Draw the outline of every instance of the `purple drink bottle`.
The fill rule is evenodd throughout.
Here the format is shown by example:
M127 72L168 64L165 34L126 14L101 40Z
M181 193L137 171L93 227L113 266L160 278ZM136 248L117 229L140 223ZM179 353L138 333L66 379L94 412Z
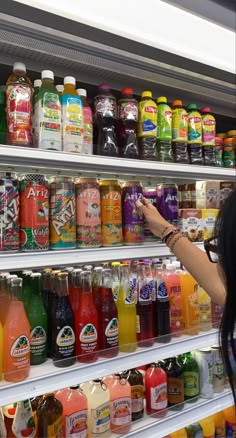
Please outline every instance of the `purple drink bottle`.
M139 343L139 346L145 347L149 347L153 345L153 310L152 301L153 285L146 276L146 269L145 264L141 262L138 266L137 289L138 293L136 309L137 317L137 339Z
M96 150L98 155L107 156L118 157L118 151L116 135L115 130L116 129L117 113L116 99L111 93L109 85L105 84L99 85L99 91L98 95L94 98L94 115L95 121L97 128L97 146Z
M158 209L161 214L168 222L174 226L178 226L178 193L177 186L174 184L170 184L166 183L168 184L162 184L158 185L157 190L157 201Z
M144 220L142 214L141 216L136 207L136 201L142 198L143 192L143 188L140 182L136 181L128 181L123 185L122 192L122 212L123 234L124 244L131 245L142 244L144 240Z
M137 134L136 136L138 117L138 104L137 100L133 96L133 90L130 88L124 88L121 92L121 97L118 103L118 137L119 155L124 158L130 158L137 159L139 158L137 140Z

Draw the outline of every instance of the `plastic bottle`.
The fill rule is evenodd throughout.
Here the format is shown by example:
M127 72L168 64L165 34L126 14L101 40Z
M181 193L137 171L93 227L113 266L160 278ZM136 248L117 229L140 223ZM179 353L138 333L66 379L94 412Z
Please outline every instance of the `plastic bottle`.
M211 111L210 107L205 107L201 109L202 117L202 143L203 149L202 147L204 165L212 166L216 166L215 142L216 130L216 122L214 117L211 113Z
M99 85L98 94L94 100L94 116L97 129L98 133L97 146L97 154L99 155L116 157L119 155L118 151L116 135L115 129L116 131L117 111L116 100L110 90L110 86L106 84Z
M187 112L183 107L182 100L175 100L172 104L172 149L175 163L179 163L188 164L189 160L187 147L188 135L188 116Z
M69 299L68 286L68 274L65 272L60 272L57 276L54 285L54 291L58 294L54 302L52 302L52 357L54 365L58 367L65 367L73 365L75 362L75 327L73 311L72 310Z
M83 105L81 97L78 94L75 87L76 85L76 81L74 77L68 76L64 78L64 90L60 98L61 103L62 119L62 146L64 151L67 152L83 153L83 129L84 131L83 122Z
M165 279L167 288L167 292L170 300L170 316L171 332L172 336L176 337L177 336L181 336L183 328L183 324L182 301L182 296L181 292L180 275L175 270L175 266L170 263L166 265L166 272Z
M223 167L223 139L219 137L215 137L215 148L216 166L219 167Z
M30 325L30 361L31 365L37 365L42 363L46 361L47 355L47 314L43 304L41 293L41 273L33 273L30 278L31 282L31 297L29 303L27 307L27 315Z
M54 84L54 72L47 70L43 70L41 74L42 84L35 97L34 108L34 125L35 147L46 150L49 149L61 151L62 150L61 129L61 105L58 92Z
M145 374L145 384L146 406L146 410L148 415L152 415L156 417L161 417L165 415L168 402L167 399L167 376L165 371L161 368L157 367L157 364L152 364L147 370Z
M130 88L124 88L121 92L121 97L118 102L118 124L117 128L118 132L118 137L119 155L124 158L129 158L138 159L139 155L138 149L136 132L137 128L138 116L138 104L137 100L133 96L133 90Z
M75 319L76 331L76 351L77 359L81 362L94 362L97 358L99 327L98 312L95 305L92 290L91 275L91 271L84 271L81 273L82 289L80 300L80 304L76 313Z
M64 91L64 85L60 84L56 85L56 89L58 92L60 97L63 93Z
M184 379L184 396L185 400L191 401L195 402L200 393L200 372L199 367L197 362L191 353L190 352L184 354L182 362L182 366Z
M124 373L124 378L127 379L131 387L131 405L132 417L132 421L135 421L143 417L144 411L144 387L143 376L141 372L137 369L134 368Z
M162 96L157 99L157 160L164 162L173 162L174 160L172 149L172 142L171 144L172 136L172 111L170 107L167 103L167 98Z
M170 434L170 438L188 438L187 435L187 433L185 429L181 429L177 431Z
M120 267L120 289L116 305L117 305L119 326L119 350L122 352L130 352L135 351L137 347L136 326L136 312L135 297L133 288L131 287L130 280L129 265L122 264ZM126 328L129 327L129 330Z
M211 300L209 296L202 287L198 286L198 294L199 314L199 329L202 331L207 331L211 329L212 327L212 319L211 304Z
M225 138L223 141L223 150L224 148L223 155L223 166L229 168L234 168L235 166L235 143L234 138Z
M142 262L138 266L137 291L138 292L136 308L137 314L137 341L139 342L139 346L143 346L147 347L152 345L154 336L153 331L153 323L152 300L152 295L153 283L151 286L148 284L148 280L146 276L145 266Z
M168 406L170 407L175 406L175 409L182 409L184 406L184 382L183 371L176 357L172 357L169 361L168 365L165 370L167 375L167 388Z
M18 401L17 404L16 411L12 426L12 430L14 434L15 437L18 438L28 437L32 438L36 436L36 426L35 421L33 415L31 404L29 400L25 400L23 401Z
M215 426L215 438L222 438L226 437L226 428L225 415L224 411L220 411L213 415L212 416Z
M85 89L77 89L77 94L81 97L83 106L83 153L92 155L93 153L93 116L92 111L89 104L87 100L87 90Z
M63 407L63 436L67 438L73 437L78 436L76 437L88 438L88 406L87 399L85 395L79 386L73 386L64 390L55 392L56 399L60 401Z
M182 271L180 275L180 280L182 299L182 309L183 313L184 333L186 334L195 335L199 333L199 315L198 292L198 285L195 279L186 271Z
M201 115L197 108L197 104L191 104L187 106L188 116L188 151L190 164L194 164L199 165L203 164L202 153L202 124Z
M99 437L110 438L110 394L108 389L101 379L96 379L89 385L85 391L87 397L88 403L88 437Z
M169 342L171 339L170 316L170 300L168 295L164 271L158 270L155 277L156 287L156 301L154 311L157 316L153 318L154 324L154 337L159 337L157 342Z
M5 91L1 90L0 91L0 144L6 144L6 134L7 130L6 119L6 98Z
M215 427L214 422L212 416L209 416L199 421L200 424L202 428L203 432L203 438L215 438Z
M110 394L110 411L111 431L118 434L124 434L128 433L131 427L131 387L128 381L121 376L123 375L115 374L110 381L108 386Z
M56 399L53 393L47 393L42 399L38 406L37 411L38 436L39 437L52 437L63 438L63 407L60 401Z
M143 160L150 160L154 161L157 160L156 144L157 128L157 106L152 97L152 91L144 91L141 95L141 100L138 105L138 128L137 133L139 149L139 158Z
M4 324L3 333L3 338L4 342L3 347L3 368L5 380L12 382L18 382L24 380L29 376L30 366L30 326L26 315L22 298L22 278L11 278L11 300L7 316Z
M21 146L32 146L32 125L31 112L32 90L32 84L26 73L26 68L24 63L16 62L13 66L13 72L9 77L6 84L6 105L7 127L7 143L9 144Z
M224 413L226 425L226 437L229 438L234 438L234 437L236 433L236 415L235 406L232 406L224 410Z

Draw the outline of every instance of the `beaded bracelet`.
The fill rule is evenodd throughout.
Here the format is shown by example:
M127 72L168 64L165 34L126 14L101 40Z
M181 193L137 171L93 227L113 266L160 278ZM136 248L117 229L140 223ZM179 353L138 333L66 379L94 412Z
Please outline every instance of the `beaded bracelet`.
M179 233L179 230L178 229L173 227L171 232L169 233L168 234L168 235L164 237L163 242L164 243L165 243L168 247L169 243L174 236Z
M173 250L176 244L180 239L184 237L182 233L178 232L173 238L171 238L168 245L171 252L172 254L173 252Z
M164 241L162 240L166 237L165 232L170 228L172 231L173 227L172 225L169 225L165 227L160 236L161 240Z

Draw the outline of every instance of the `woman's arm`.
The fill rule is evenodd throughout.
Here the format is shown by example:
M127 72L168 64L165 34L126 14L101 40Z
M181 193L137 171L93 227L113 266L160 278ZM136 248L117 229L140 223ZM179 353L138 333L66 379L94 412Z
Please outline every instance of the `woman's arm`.
M206 254L192 243L186 238L181 238L175 243L173 251L175 255L209 295L213 301L221 305L224 305L226 293L225 288L219 273L219 268L217 264L211 263ZM152 204L144 200L145 205L138 200L136 204L139 209L144 215L148 223L150 230L156 235L160 237L165 229L169 224L160 214Z

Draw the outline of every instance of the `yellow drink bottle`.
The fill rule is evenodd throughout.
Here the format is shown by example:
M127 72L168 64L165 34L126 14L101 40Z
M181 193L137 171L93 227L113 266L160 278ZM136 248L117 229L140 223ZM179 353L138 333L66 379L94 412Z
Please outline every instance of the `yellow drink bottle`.
M199 313L199 327L201 331L207 331L211 329L212 327L212 319L211 304L211 300L209 296L206 292L202 287L198 286L198 293Z
M226 436L226 428L224 411L219 411L221 412L218 412L212 416L215 426L215 438L221 438Z
M215 438L215 425L212 416L208 416L210 417L205 418L199 422L203 430L203 437L206 438Z
M120 273L121 277L119 295L116 304L117 304L119 327L119 347L120 351L124 352L128 352L135 351L137 347L136 328L136 309L134 289L130 283L129 266L122 264L120 267Z
M182 271L180 275L181 283L182 303L183 309L183 319L184 323L185 333L193 335L194 334L198 334L199 330L199 312L198 297L197 293L198 289L198 285L195 279L186 271Z

